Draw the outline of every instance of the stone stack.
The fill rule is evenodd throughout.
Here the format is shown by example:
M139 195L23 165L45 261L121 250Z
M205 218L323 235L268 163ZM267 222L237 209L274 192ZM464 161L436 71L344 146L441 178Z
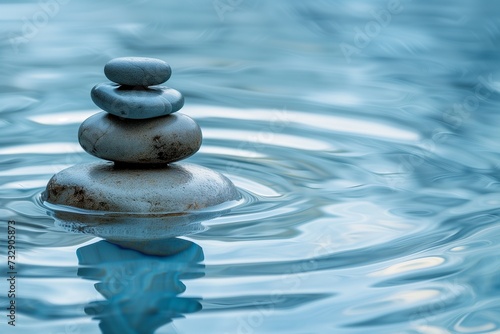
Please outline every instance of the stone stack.
M88 210L119 213L167 213L192 211L239 199L240 195L230 180L217 172L194 164L174 163L192 155L199 150L202 140L201 129L192 118L177 112L183 107L184 99L181 93L169 87L159 86L170 78L171 70L169 64L157 59L129 57L112 59L105 67L104 71L107 78L113 82L98 84L91 91L92 101L104 111L90 117L81 124L78 134L79 141L84 150L90 154L108 161L73 166L53 176L42 196L43 200L52 205Z
M183 159L197 152L201 145L202 139L201 130L194 120L181 113L173 114L182 108L184 103L183 96L177 91L171 88L154 85L162 84L170 78L171 72L170 66L161 60L145 58L115 58L106 65L104 71L108 79L116 83L102 83L95 86L91 92L91 97L95 104L105 111L92 116L81 125L78 136L80 144L88 153L100 158L120 163L141 164L166 164Z

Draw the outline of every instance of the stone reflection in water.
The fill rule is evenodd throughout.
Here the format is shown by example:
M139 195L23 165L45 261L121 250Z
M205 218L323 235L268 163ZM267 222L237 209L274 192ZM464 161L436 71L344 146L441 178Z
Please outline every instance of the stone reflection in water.
M123 247L136 250L148 255L165 255L174 251L178 242L172 242L173 238L199 233L206 229L202 223L230 212L231 208L229 205L236 205L232 202L223 205L215 206L210 210L206 209L191 212L146 214L93 212L86 210L76 211L62 207L46 206L48 214L53 217L55 226L72 233L81 234L88 234L96 236Z
M100 215L102 216L72 213L58 212L52 212L51 214L54 218L56 226L68 232L80 234L90 234L105 239L110 242L126 248L133 249L145 254L162 256L177 252L177 248L179 243L175 237L184 236L201 232L205 229L202 222L216 217L225 211L217 212L195 213L188 213L176 215Z
M146 255L137 251L123 248L106 241L102 241L79 248L77 254L80 266L77 275L85 279L99 281L95 284L95 288L106 300L92 302L86 306L85 312L100 322L99 326L104 333L153 333L159 328L186 314L197 312L202 308L199 298L178 297L187 289L182 281L204 276L204 267L200 262L205 258L201 247L189 241L175 238L161 242L161 245L172 245L164 250L164 256L156 256Z

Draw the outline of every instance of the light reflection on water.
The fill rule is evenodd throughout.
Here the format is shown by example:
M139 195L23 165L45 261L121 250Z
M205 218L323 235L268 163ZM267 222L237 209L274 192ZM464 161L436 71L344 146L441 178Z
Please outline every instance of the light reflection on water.
M491 333L499 331L499 262L500 168L498 114L500 76L497 63L500 5L488 0L427 3L400 0L401 9L360 45L358 32L377 22L372 13L387 10L389 1L232 1L228 7L214 8L214 1L156 2L144 0L96 2L61 1L45 24L28 36L21 31L43 9L37 1L0 2L0 21L4 29L0 34L0 162L0 218L17 220L18 272L18 322L15 330L0 322L1 333L77 333L150 332L158 326L158 333ZM186 104L182 111L197 120L205 134L202 149L188 160L226 174L238 186L246 200L224 216L208 221L176 245L158 242L154 246L161 256L146 255L119 247L88 234L69 233L58 227L36 200L51 175L71 165L96 161L79 147L76 136L79 123L98 110L88 96L93 85L105 80L101 69L110 58L124 55L158 57L170 63L174 73L167 84L185 94ZM354 45L358 50L347 58L340 44ZM2 294L0 306L3 310L9 300ZM0 225L1 235L6 235L6 225Z

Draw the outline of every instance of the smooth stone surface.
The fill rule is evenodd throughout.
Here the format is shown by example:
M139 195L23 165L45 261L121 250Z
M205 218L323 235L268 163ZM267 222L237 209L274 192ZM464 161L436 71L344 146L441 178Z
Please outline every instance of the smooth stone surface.
M97 210L107 212L130 213L176 213L189 212L207 208L227 202L240 199L240 195L236 188L229 179L217 172L207 168L193 164L181 163L166 165L165 167L148 169L115 167L112 162L99 162L72 166L58 173L51 178L42 196L42 200L54 205L62 205L87 210Z
M171 74L171 68L167 63L160 59L139 57L123 57L110 60L104 67L104 73L109 80L122 85L139 86L149 86L162 84L170 78Z
M196 122L186 115L179 113L153 119L143 119L139 120L123 119L105 112L101 112L92 116L83 122L79 128L78 137L80 144L86 152L100 158L113 161L128 163L171 163L188 157L198 151L202 142L202 131Z
M93 87L91 91L91 98L96 105L107 112L124 118L137 119L144 119L167 115L181 109L184 103L184 99L181 93L174 89L167 87L160 86L154 87L139 87L121 86L117 84L109 83L102 83Z

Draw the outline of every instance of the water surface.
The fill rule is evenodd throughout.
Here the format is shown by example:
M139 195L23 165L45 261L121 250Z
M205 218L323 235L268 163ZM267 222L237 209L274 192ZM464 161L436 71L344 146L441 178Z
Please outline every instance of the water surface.
M87 2L50 0L45 3L3 0L0 4L0 76L0 209L2 246L7 239L7 220L17 221L17 317L15 330L6 324L5 310L0 324L2 333L134 333L364 333L496 333L500 331L500 256L500 157L498 150L500 139L498 44L500 40L500 6L492 1L380 1L208 1L160 2L141 0ZM120 56L144 56L161 58L170 63L174 72L167 84L183 93L187 102L182 111L198 121L205 137L201 151L186 160L224 173L238 186L245 200L226 215L204 223L203 227L183 237L174 256L152 256L121 248L88 234L71 233L58 226L37 200L51 175L74 164L97 161L79 147L76 136L79 123L99 110L90 101L90 88L105 80L102 69L107 60ZM8 306L6 269L2 269L1 310Z

